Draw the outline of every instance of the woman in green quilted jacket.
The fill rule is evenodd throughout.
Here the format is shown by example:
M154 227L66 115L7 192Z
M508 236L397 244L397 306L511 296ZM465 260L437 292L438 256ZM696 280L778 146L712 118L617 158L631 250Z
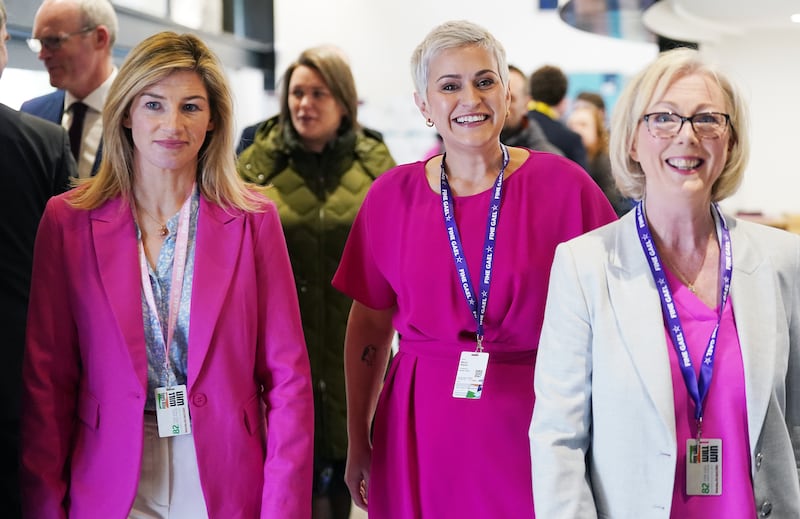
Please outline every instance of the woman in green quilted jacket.
M350 68L340 51L332 47L316 47L304 51L287 69L280 84L280 114L244 130L239 147L238 171L246 180L266 187L264 193L277 203L293 267L314 385L315 411L315 468L313 518L349 518L351 499L343 480L347 448L346 413L343 358L344 333L351 300L334 289L330 284L354 218L372 181L395 163L380 133L359 126L357 116L358 96Z

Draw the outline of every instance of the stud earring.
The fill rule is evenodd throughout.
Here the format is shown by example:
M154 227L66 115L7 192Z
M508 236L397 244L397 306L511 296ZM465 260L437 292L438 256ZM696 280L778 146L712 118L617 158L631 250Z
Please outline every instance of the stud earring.
M428 118L427 120L426 118L426 126L429 127L429 128L434 126L434 121L433 123L432 119Z

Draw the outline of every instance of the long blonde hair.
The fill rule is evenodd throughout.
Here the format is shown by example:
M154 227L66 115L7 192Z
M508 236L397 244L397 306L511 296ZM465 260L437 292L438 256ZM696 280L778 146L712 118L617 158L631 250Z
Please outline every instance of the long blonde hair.
M97 176L84 182L69 199L74 207L86 209L96 208L109 199L118 196L128 198L132 195L134 146L130 129L124 127L123 122L135 97L148 87L177 71L192 71L199 75L208 92L213 130L208 132L199 153L196 180L201 193L210 201L226 209L257 210L262 204L261 199L248 188L238 175L235 167L233 105L232 96L219 59L200 39L193 35L161 32L144 40L130 51L110 89L103 111L103 157Z

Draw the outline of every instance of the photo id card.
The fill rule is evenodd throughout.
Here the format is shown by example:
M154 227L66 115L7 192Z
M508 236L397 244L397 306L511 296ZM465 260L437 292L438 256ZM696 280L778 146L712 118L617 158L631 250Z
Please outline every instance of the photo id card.
M156 416L158 425L159 437L168 437L182 435L191 433L191 425L187 397L186 385L177 385L168 388L164 387L155 388Z
M475 352L465 351L461 353L453 391L453 398L479 399L481 397L489 356L488 352Z
M686 489L687 495L709 496L718 496L722 494L722 439L708 439L702 438L699 442L695 439L688 439L686 447Z

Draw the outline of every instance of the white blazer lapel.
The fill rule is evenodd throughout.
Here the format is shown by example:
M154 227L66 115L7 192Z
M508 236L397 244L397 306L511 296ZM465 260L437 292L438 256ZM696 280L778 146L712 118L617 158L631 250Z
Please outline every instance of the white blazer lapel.
M736 226L734 219L728 219L731 223L731 232L734 269L731 290L731 298L742 355L746 392L747 410L751 450L755 449L765 418L775 376L774 371L774 360L776 356L776 326L777 320L776 305L781 303L774 273L760 252L749 239L746 231ZM758 319L751 318L758 314Z
M643 386L667 429L674 438L675 432L674 398L663 317L656 285L638 239L633 211L623 217L624 225L617 226L616 246L617 256L609 259L608 269L609 297L614 303L620 334Z

